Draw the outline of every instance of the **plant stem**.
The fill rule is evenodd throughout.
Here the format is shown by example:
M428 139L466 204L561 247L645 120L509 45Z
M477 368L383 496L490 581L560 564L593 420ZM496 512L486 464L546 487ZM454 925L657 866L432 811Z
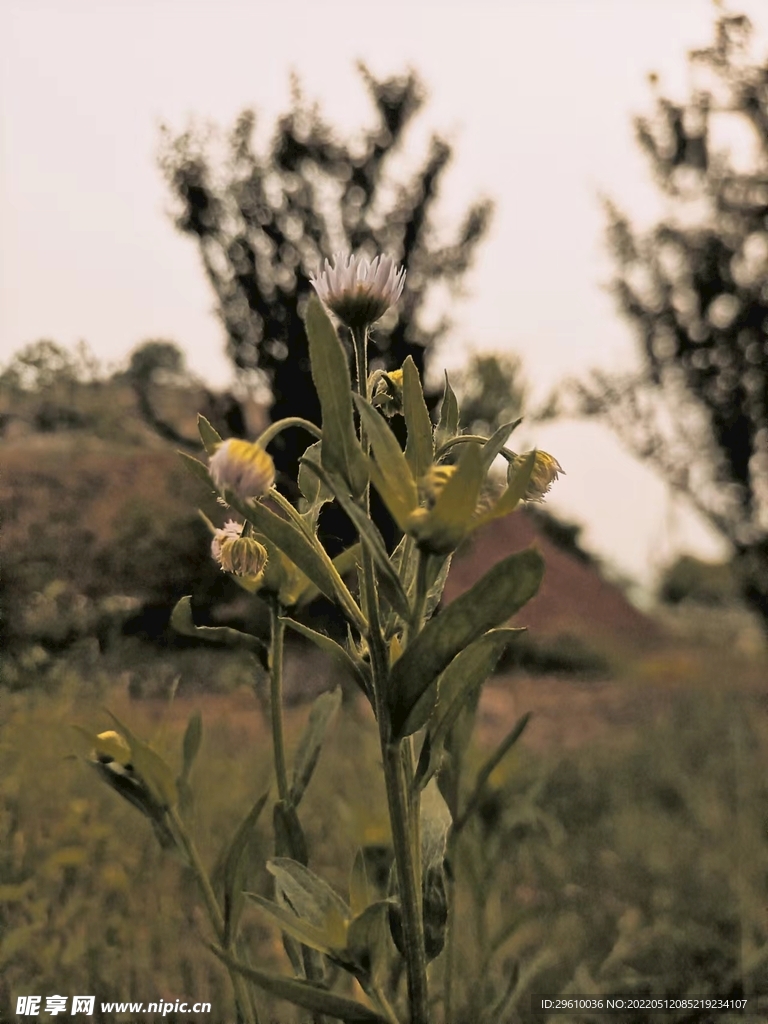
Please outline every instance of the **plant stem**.
M354 344L357 392L360 396L367 400L368 398L368 377L367 354L368 328L353 328L352 331Z
M312 422L300 417L287 417L272 424L261 434L256 443L265 448L276 436L284 430L290 427L299 427L310 433L318 439L322 439L322 431Z
M223 915L209 878L196 847L176 809L171 807L168 813L176 837L196 877L210 920L220 944L226 948L225 939L225 924ZM257 1011L251 1000L247 984L240 974L228 968L228 972L233 986L239 1021L249 1024L259 1024Z
M410 1024L429 1024L430 1016L422 910L420 872L413 848L418 841L418 831L414 839L411 781L406 772L407 752L402 741L392 741L389 713L386 696L389 673L388 655L380 624L379 609L372 556L361 540L363 555L363 597L371 662L375 712L379 728L389 814L399 887L409 996ZM358 394L368 400L367 370L367 329L353 329ZM368 444L361 424L360 440L363 450L367 455ZM370 514L370 492L367 486L364 497L366 511Z
M413 848L411 822L410 786L405 774L402 747L402 741L385 744L383 751L385 778L402 913L403 937L411 1017L410 1024L429 1024L429 1002L426 971L426 960L422 913L421 886L417 871Z
M280 801L287 801L289 797L289 790L286 764L283 722L283 674L284 624L281 620L280 610L277 600L271 600L270 605L270 648L269 657L270 679L270 712L275 770Z

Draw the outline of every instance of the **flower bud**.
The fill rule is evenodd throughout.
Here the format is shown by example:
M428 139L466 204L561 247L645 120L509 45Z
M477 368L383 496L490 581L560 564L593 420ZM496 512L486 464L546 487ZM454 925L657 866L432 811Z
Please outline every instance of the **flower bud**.
M220 564L222 569L237 576L245 577L254 582L261 577L266 567L268 556L266 548L252 537L239 537L233 540L226 540L221 546Z
M535 459L528 486L524 496L524 501L541 502L553 484L564 471L555 458L544 451L536 451ZM524 461L528 453L516 457L508 472L510 476Z
M399 369L389 372L378 371L374 376L377 380L372 397L372 404L376 407L386 416L390 418L403 410L403 370Z
M228 439L221 444L209 461L209 468L211 477L218 490L233 490L241 499L260 498L266 495L274 483L275 471L273 460L263 447L258 444L239 439Z
M228 520L221 529L216 529L211 545L211 554L215 561L220 565L222 564L221 551L224 544L228 542L239 538L242 531L242 525L233 520Z
M131 770L131 749L125 738L114 730L108 730L97 735L96 745L91 754L93 760L105 765L116 763L127 769Z

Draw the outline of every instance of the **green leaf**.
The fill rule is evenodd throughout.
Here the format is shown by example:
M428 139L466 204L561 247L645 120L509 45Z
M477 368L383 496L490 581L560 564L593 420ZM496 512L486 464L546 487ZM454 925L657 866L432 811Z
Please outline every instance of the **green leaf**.
M537 593L544 570L543 560L537 549L531 548L501 560L466 592L452 602L438 615L427 623L392 668L390 682L387 690L394 734L398 739L416 702L458 653L489 630L504 623Z
M171 615L170 624L178 632L183 635L196 637L207 641L225 644L231 647L243 647L252 651L258 655L262 664L266 667L267 648L262 641L251 635L229 627L211 627L195 625L192 617L191 596L185 596L178 601Z
M258 987L272 995L285 1000L315 1013L326 1014L347 1024L387 1024L387 1020L374 1010L355 1001L335 994L310 982L259 970L249 967L232 957L219 947L211 946L212 952L229 967L242 975Z
M332 489L338 502L355 527L361 539L372 555L376 567L382 593L393 608L405 619L410 618L410 607L399 576L388 555L383 539L372 521L359 505L337 485L333 478L324 473L323 469L307 459L306 464L311 471L318 474L327 486Z
M227 946L236 933L239 919L243 906L243 892L248 864L247 854L251 845L257 823L268 798L266 791L256 802L238 827L222 858L221 875L224 893L224 914L225 926L224 941Z
M450 385L448 375L446 370L444 396L441 405L439 420L435 433L436 443L438 448L446 442L459 434L459 409L456 397Z
M202 718L200 712L198 711L191 715L188 721L183 740L182 748L183 758L182 778L187 780L200 747L202 739Z
M425 608L425 619L430 619L441 599L447 580L452 560L452 553L445 556L430 556L430 563L428 567L428 582L429 586Z
M360 847L357 852L350 875L349 887L351 912L355 916L361 914L372 901L371 888L369 883L364 848Z
M205 484L211 490L215 493L218 493L217 489L213 483L206 465L199 460L185 452L178 450L177 453L182 459L184 465L191 475Z
M355 432L351 392L351 381L348 360L335 329L318 298L312 295L307 306L305 321L309 345L312 375L321 405L323 437L322 464L330 471L341 475L355 496L362 494L368 479L366 461Z
M295 914L302 920L323 931L325 944L331 949L342 949L346 941L347 923L351 917L350 908L326 882L303 865L290 858L276 858L267 862L266 868L274 877L283 897L287 900Z
M245 895L277 923L280 929L301 943L320 952L332 955L334 948L329 941L329 937L323 929L297 916L292 912L257 894L248 892Z
M417 783L424 787L438 767L445 740L474 691L479 689L493 670L504 648L521 631L512 629L490 630L457 655L435 683L427 689L415 706L404 727L404 735L408 735L425 725L427 719L417 715L426 698L435 691L436 705L430 716L430 763L421 772L417 772Z
M275 839L275 851L277 856L287 856L303 864L308 864L308 855L304 833L295 808L289 803L285 801L277 801L273 810L273 827Z
M108 713L131 748L131 763L136 774L143 780L151 794L161 807L168 808L175 806L178 801L178 793L173 772L165 760L131 732L113 713L108 711Z
M383 979L388 962L387 951L388 941L387 913L394 902L390 899L384 899L371 904L364 909L350 922L347 933L347 943L343 958L352 962L365 978L378 985Z
M206 452L209 456L213 455L223 440L207 419L202 414L198 414L197 425L201 440Z
M300 741L294 761L292 782L290 792L290 800L294 807L298 806L315 769L328 727L341 706L342 692L339 686L332 691L321 694L313 703L305 730ZM328 638L347 662L352 661L340 646Z
M432 552L445 554L453 551L469 529L485 476L485 464L480 447L474 443L467 443L456 469L441 491L434 506L419 532L417 540Z
M306 466L300 461L297 480L300 491L310 508L318 508L333 499L334 495L323 483L317 475L308 470ZM306 449L303 457L322 464L322 441L317 441Z
M527 712L519 718L497 748L488 758L478 773L472 793L456 827L462 827L479 806L483 790L492 773L521 737L531 717L531 712Z
M492 464L500 453L509 437L522 420L518 419L501 425L494 433L490 439L484 444L481 450L485 474L489 470Z
M376 461L371 466L371 478L386 506L400 528L404 529L409 517L418 506L417 486L408 463L397 439L384 418L372 406L356 394L354 399L361 417L362 424L370 441Z
M421 796L420 807L421 854L422 867L424 872L433 867L441 865L445 857L448 834L452 824L451 813L434 780L425 787Z
M367 693L368 687L366 679L359 667L344 648L331 638L314 630L307 626L287 617L282 620L286 626L308 639L329 656L346 672L352 676L356 683L363 691Z
M332 560L334 567L339 574L343 578L354 570L361 559L361 548L358 542L343 551ZM309 581L295 597L296 606L303 607L319 596L320 592L315 585Z
M412 357L409 355L403 365L403 409L407 427L407 441L405 456L416 479L426 474L433 462L434 454L432 425L424 397L420 377Z
M334 582L324 562L307 535L300 530L295 524L277 515L260 502L250 505L236 506L247 519L293 562L318 589L321 593L332 600L336 599Z

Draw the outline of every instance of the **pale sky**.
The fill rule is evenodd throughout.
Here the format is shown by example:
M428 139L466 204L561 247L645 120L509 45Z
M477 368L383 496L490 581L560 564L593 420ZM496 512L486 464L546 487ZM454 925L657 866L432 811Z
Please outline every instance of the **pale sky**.
M647 73L658 70L664 92L685 96L688 49L710 43L715 10L710 0L424 0L366 3L332 2L240 3L233 0L0 0L0 363L24 344L45 336L69 346L84 338L100 359L115 365L146 337L169 337L184 347L191 368L216 385L229 379L222 332L194 243L176 232L169 218L170 198L156 165L160 122L182 131L193 115L228 129L242 107L257 107L261 140L289 102L289 73L298 71L307 97L318 100L330 122L349 132L369 123L369 104L353 64L361 57L381 77L415 67L431 93L403 156L406 166L418 164L433 130L449 136L456 157L445 178L438 228L448 234L472 199L486 193L498 204L493 229L467 282L468 297L452 310L457 327L434 365L460 366L469 348L519 351L536 397L544 396L563 376L595 367L626 367L634 357L633 336L600 286L609 278L598 192L606 192L642 224L662 211L632 133L631 115L651 110ZM569 423L529 429L523 439L555 454L568 472L551 493L551 509L584 524L586 545L646 584L678 548L714 557L721 551L715 537L599 426ZM761 42L768 24L765 2L749 0L737 8L753 16Z

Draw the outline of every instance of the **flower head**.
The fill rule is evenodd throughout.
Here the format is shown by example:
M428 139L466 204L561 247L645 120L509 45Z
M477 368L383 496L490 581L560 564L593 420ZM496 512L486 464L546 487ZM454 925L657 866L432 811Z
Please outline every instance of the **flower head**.
M273 485L275 477L275 467L271 457L261 445L239 439L228 439L221 444L209 461L209 470L214 483L219 490L229 489L235 492L241 499L258 498L265 496Z
M211 554L215 561L222 566L222 549L226 543L237 539L241 536L242 525L231 519L225 523L223 528L216 530L211 545Z
M555 458L546 452L537 450L533 467L527 488L524 497L524 501L541 502L561 473L566 474ZM524 460L527 455L520 455L510 466L510 475Z
M406 269L398 267L390 256L377 256L371 261L359 256L336 253L333 258L333 265L326 259L323 268L315 275L310 276L310 281L322 302L349 328L363 328L372 325L399 299L403 289Z
M266 548L252 537L240 537L225 541L221 546L220 564L222 569L234 575L247 578L251 583L259 581L265 570L268 558L268 554Z

